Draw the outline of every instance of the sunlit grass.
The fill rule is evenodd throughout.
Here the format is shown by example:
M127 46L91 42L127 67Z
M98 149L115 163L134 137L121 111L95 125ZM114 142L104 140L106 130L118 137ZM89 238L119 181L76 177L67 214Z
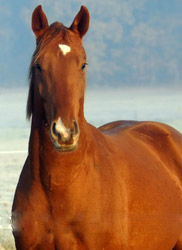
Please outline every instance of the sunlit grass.
M0 230L0 250L15 250L15 246L13 236L11 230Z

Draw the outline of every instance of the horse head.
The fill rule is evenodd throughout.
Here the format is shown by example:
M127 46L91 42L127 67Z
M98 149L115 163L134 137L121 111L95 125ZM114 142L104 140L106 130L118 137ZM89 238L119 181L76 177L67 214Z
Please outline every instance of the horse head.
M83 117L83 108L85 84L85 68L87 64L85 51L82 45L82 39L89 27L89 13L86 7L82 6L75 18L71 26L68 28L62 24L57 22L49 26L47 18L40 5L34 11L32 17L32 29L36 37L36 49L32 58L32 61L30 69L30 87L27 105L27 115L29 118L34 115L40 120L44 121L49 127L51 139L56 149L62 151L71 151L77 148L80 133L80 124Z

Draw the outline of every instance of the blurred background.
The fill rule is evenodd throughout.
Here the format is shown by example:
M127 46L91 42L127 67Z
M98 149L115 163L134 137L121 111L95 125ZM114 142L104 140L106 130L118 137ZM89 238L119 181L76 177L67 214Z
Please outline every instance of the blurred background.
M167 123L182 132L182 0L139 0L107 0L103 1L73 0L39 0L19 1L1 0L0 5L0 250L7 249L14 249L13 241L11 236L10 217L11 206L15 188L24 162L27 155L27 149L30 127L30 123L25 118L26 103L28 88L28 70L32 54L35 48L35 40L31 28L31 16L34 8L41 3L50 23L59 21L69 27L82 4L88 7L91 17L90 28L84 39L84 46L86 50L88 63L87 74L87 87L85 105L85 116L89 122L97 126L109 121L122 119L137 120L150 120Z

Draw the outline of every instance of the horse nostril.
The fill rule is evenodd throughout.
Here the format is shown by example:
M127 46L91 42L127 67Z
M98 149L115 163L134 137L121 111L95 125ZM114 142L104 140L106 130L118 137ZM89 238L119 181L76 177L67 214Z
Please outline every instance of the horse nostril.
M58 136L58 133L56 129L56 122L53 122L52 129L52 133L56 136Z
M52 139L54 144L57 145L64 147L66 147L71 144L74 148L77 144L80 132L78 122L75 120L72 121L72 125L71 128L69 128L65 127L60 117L58 119L52 122L51 127L51 139Z
M75 119L73 123L74 123L74 133L75 135L79 133L79 128L78 123Z
M55 121L53 122L51 128L51 132L54 139L62 142L68 141L70 138L71 133L70 129L67 129L62 122L61 119L57 121Z

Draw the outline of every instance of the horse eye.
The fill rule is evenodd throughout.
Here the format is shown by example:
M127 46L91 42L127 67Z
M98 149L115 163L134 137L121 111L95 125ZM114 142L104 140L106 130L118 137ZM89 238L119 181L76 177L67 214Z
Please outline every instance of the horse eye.
M86 68L87 64L88 63L84 63L81 68L81 70L84 70Z
M41 66L39 66L41 65L37 63L35 66L38 71L41 72L42 70Z

